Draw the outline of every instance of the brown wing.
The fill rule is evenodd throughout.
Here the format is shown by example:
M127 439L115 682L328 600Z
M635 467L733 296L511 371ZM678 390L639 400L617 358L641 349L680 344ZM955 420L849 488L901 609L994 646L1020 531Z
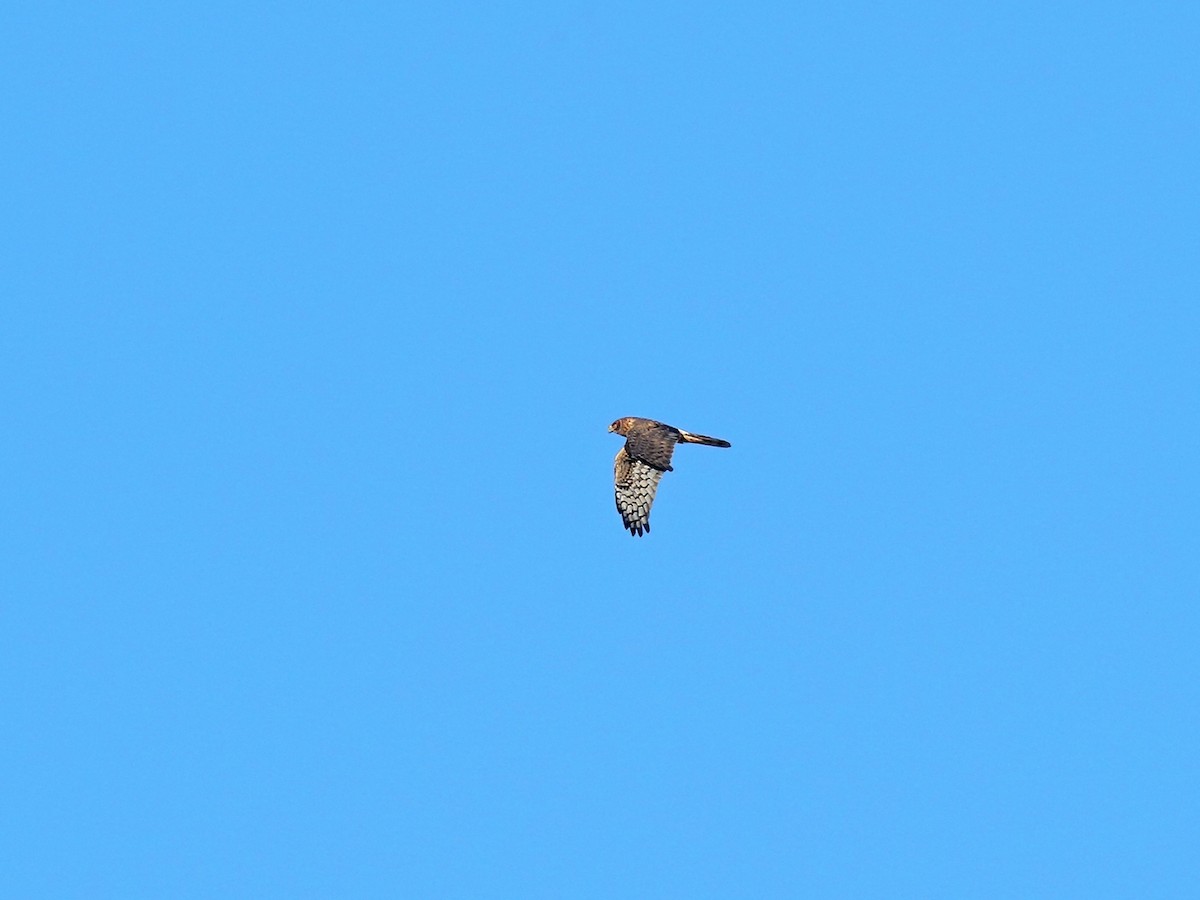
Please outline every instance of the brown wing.
M649 515L663 471L629 455L623 446L616 454L614 472L616 505L626 528L636 537L650 531Z
M673 427L649 420L640 420L628 431L625 449L631 458L648 464L661 471L672 471L671 460L675 445L681 438L680 432Z

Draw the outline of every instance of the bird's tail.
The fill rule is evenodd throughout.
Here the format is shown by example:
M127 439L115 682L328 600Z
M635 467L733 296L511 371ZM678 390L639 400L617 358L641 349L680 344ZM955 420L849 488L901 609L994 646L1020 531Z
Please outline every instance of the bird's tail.
M681 441L687 443L696 443L716 447L727 448L731 446L729 442L724 440L704 435L689 433L680 429Z

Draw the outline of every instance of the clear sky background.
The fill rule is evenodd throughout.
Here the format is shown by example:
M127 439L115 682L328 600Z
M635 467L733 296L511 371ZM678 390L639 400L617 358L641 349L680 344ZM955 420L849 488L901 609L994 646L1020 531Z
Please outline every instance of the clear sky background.
M1200 473L1200 7L1193 3L525 3L16 3L0 14L3 436L0 806L4 892L12 897L749 898L1195 898L1200 882ZM611 420L642 415L731 440L732 450L682 447L660 490L649 537L630 538L613 508Z

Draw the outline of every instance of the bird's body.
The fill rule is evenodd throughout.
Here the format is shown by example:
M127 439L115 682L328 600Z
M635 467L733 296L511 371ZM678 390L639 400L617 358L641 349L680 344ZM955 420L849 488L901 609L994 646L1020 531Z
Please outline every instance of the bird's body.
M731 447L730 443L720 439L688 432L654 420L636 417L623 417L610 424L609 431L626 437L625 445L618 451L615 461L614 472L616 504L625 526L633 535L639 536L650 531L649 515L662 474L667 471L672 471L671 460L675 445L679 443L695 443L718 447Z

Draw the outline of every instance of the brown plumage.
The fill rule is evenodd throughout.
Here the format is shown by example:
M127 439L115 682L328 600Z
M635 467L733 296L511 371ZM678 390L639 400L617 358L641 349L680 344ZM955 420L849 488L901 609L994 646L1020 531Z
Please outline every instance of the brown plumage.
M616 505L626 528L636 537L650 531L649 515L662 474L667 471L672 471L671 460L675 445L679 443L694 443L726 448L731 446L729 442L708 436L690 433L654 420L635 417L623 417L613 422L608 430L626 437L626 442L616 455L614 471Z

